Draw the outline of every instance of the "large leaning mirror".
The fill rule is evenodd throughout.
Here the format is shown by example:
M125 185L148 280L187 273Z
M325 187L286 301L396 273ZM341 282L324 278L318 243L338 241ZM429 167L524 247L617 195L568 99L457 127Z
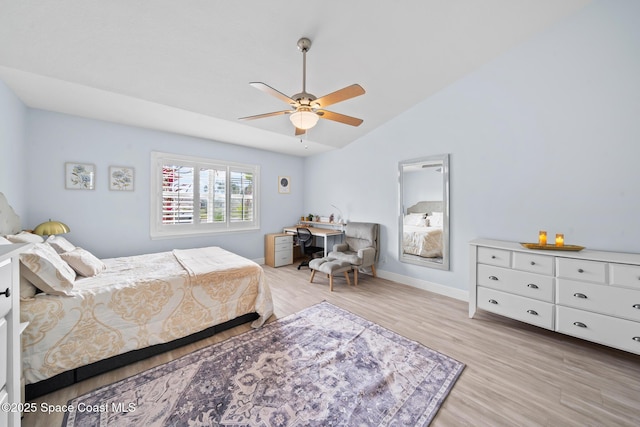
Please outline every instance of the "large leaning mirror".
M400 261L449 271L449 154L442 154L399 162L399 257Z

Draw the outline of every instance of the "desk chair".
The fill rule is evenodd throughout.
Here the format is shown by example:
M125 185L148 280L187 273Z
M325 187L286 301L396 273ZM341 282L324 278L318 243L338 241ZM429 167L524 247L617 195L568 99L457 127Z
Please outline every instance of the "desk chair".
M309 261L314 258L318 258L317 257L318 252L323 252L325 248L314 246L312 246L313 240L313 236L310 231L306 228L297 228L296 230L299 244L303 250L303 254L308 257L299 264L297 268L299 271L302 266L309 266Z

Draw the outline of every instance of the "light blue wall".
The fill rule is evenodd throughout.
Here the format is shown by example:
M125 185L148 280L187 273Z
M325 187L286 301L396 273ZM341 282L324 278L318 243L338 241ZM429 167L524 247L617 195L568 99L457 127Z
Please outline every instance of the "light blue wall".
M25 129L25 124L27 109L24 105L6 85L0 79L0 192L4 193L8 201L19 215L24 216L26 211L25 182L25 151L24 147Z
M282 226L293 224L299 219L302 202L302 187L304 180L303 159L240 146L76 117L39 110L29 109L27 117L27 153L29 157L29 172L19 175L27 178L25 188L28 195L28 215L23 220L24 227L32 227L50 218L65 222L72 230L66 237L75 244L85 248L102 258L130 255L189 247L220 246L251 259L264 258L264 234L281 231ZM151 240L149 236L150 186L150 151L159 151L260 165L261 231L188 238ZM66 190L64 184L64 162L94 163L96 167L96 189L92 191L80 190ZM108 190L107 174L110 165L135 167L135 192L117 192ZM278 194L277 179L278 175L289 175L294 183L291 194Z
M330 203L338 205L350 220L378 222L382 225L382 252L379 270L465 290L468 286L468 242L478 236L516 241L536 241L538 229L564 233L567 243L584 245L594 249L640 252L640 77L640 1L598 1L561 23L540 34L343 149L306 159L307 176L330 176L330 180L306 180L304 211L326 212ZM451 271L447 272L400 263L398 259L398 200L397 161L450 152L451 190Z

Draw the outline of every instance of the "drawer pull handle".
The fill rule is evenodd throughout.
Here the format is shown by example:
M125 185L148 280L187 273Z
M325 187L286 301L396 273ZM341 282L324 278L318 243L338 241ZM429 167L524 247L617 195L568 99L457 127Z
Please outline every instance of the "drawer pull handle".
M535 284L528 284L527 287L534 289L538 289L539 287Z
M492 304L498 304L498 302L496 300L492 299L491 298L488 302Z
M3 292L0 292L0 295L4 295L8 298L10 297L11 293L11 292L10 288L5 288L7 289Z
M584 294L580 293L576 293L572 296L583 299L587 299L587 296Z
M531 261L530 263L532 266L536 264L534 261Z
M639 342L640 342L640 337L633 337L633 340Z
M640 304L634 304L632 307L636 309L640 309Z
M496 259L496 257L497 256L493 255L492 254L491 259Z
M584 270L581 268L580 267L577 271L580 273L584 273Z
M496 276L489 276L489 279L492 280L496 281L499 280Z
M537 317L538 313L534 310L527 310L527 313L534 315L536 315Z
M585 324L581 322L575 322L572 324L578 327L585 328L587 328L586 324Z

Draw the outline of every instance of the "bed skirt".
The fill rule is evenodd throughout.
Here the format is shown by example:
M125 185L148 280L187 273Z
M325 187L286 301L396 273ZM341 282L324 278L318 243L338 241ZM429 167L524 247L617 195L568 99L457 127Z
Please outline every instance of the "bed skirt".
M50 378L34 383L25 385L25 399L28 401L92 377L130 364L203 339L245 323L258 319L259 315L255 313L249 313L218 325L213 326L185 337L180 338L173 341L135 350L118 355L67 371Z

